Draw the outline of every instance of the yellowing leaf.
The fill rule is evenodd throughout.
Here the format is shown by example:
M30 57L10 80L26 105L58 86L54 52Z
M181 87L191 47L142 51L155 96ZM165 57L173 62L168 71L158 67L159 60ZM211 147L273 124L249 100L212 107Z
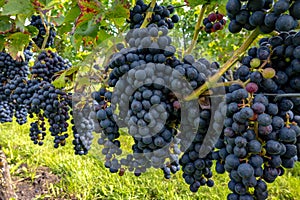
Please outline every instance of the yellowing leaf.
M8 51L10 54L14 59L18 59L21 55L23 58L23 51L25 47L26 46L27 46L30 41L30 38L28 34L21 33L20 31L9 36L8 39L10 41L8 45Z

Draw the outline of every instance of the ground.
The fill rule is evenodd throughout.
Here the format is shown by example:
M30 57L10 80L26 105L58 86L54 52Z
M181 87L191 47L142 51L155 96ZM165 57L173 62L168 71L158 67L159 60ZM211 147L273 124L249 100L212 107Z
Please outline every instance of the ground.
M16 193L18 197L18 199L22 200L43 199L48 199L46 200L55 199L51 197L51 193L55 192L53 186L53 185L58 183L61 179L56 175L53 174L48 167L38 167L35 172L35 176L32 178L29 174L25 173L29 170L27 165L22 163L16 173L17 175L13 175L12 178ZM63 197L61 198L57 198L56 196L56 200L64 199ZM69 196L69 199L77 199L75 198L70 198Z

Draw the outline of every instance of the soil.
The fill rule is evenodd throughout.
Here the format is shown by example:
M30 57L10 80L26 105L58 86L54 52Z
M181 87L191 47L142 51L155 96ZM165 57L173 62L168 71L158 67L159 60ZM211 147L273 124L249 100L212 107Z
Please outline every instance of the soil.
M41 167L37 168L36 173L33 180L31 180L31 177L17 176L12 175L12 178L17 196L18 196L17 200L30 200L35 199L56 200L71 199L73 200L77 199L71 196L66 197L64 192L62 191L52 191L51 183L53 185L59 182L60 178L56 175L52 173L51 172L49 168L45 167ZM22 164L19 169L19 170L22 175L22 171L26 170L27 168L26 164ZM53 195L56 194L58 195Z

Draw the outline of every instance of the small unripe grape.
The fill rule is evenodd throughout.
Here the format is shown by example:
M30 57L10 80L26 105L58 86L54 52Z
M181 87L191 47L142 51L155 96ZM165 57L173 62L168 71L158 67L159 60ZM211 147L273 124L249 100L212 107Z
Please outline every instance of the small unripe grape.
M256 58L252 58L254 59L251 59L250 64L251 68L258 68L259 67L261 63L260 59Z
M273 78L276 74L276 71L272 68L265 68L264 70L263 68L262 75L263 77L267 79Z

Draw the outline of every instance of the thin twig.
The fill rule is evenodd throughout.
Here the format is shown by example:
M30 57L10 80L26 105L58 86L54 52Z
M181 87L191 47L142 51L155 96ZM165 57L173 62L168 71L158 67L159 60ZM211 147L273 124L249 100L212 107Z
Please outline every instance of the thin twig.
M46 31L46 35L45 35L41 49L45 49L47 43L50 33L50 31L48 27L45 22L44 17L44 16L41 10L39 8L39 14L41 18L43 24Z

